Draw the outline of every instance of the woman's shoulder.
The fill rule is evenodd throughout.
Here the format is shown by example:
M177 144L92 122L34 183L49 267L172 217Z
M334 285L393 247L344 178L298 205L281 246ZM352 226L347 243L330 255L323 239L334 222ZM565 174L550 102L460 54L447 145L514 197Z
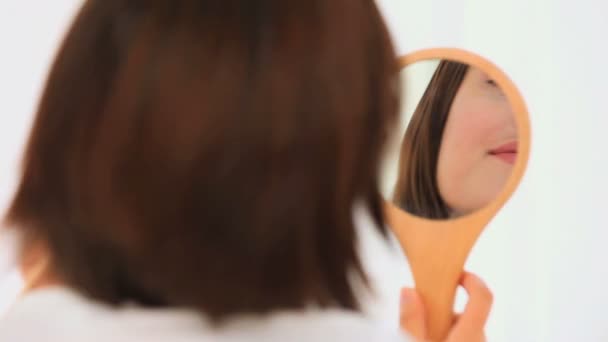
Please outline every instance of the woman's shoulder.
M411 341L395 326L389 326L380 322L374 321L359 313L341 310L311 310L300 312L280 312L266 318L244 319L239 319L234 327L230 327L231 331L240 332L254 331L257 329L246 329L247 324L258 327L263 334L259 336L261 341L280 341L284 340L297 341L324 341L328 340L335 341Z
M108 341L123 342L141 340L152 342L191 342L204 340L223 341L349 341L410 341L395 327L390 327L371 320L361 314L342 310L321 310L313 309L302 311L279 312L263 316L254 315L237 317L220 326L213 326L197 313L185 310L148 310L135 307L110 308L83 298L68 290L57 288L36 291L25 297L4 317L0 318L0 341L29 341L42 340L51 342L94 341Z

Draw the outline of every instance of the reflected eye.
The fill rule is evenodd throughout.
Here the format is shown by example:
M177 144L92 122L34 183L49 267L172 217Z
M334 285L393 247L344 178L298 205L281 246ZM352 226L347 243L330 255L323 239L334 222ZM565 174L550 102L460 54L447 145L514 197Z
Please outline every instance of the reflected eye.
M484 85L488 88L486 88L488 92L494 93L500 95L501 97L505 95L504 94L501 87L497 86L499 85L492 79L488 78L484 81Z

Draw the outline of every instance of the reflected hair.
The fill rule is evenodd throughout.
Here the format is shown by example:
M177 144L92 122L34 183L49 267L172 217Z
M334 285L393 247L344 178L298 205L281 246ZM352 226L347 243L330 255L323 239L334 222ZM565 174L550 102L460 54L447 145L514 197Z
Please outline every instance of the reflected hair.
M358 309L353 279L367 282L357 251L357 238L352 213L354 203L361 201L384 233L383 203L378 188L378 165L389 130L395 125L399 106L398 65L388 31L373 0L178 0L166 1L86 0L64 40L50 71L26 148L21 179L5 220L30 241L43 241L50 254L52 269L67 285L92 298L112 305L131 301L148 307L182 306L195 308L216 320L238 313L260 313L283 309L301 309L310 305Z
M452 103L465 76L469 66L460 62L441 60L413 114L403 138L400 151L398 177L393 195L393 201L397 206L406 211L417 216L433 219L444 219L450 217L451 211L441 197L438 186L437 177L437 163L444 129Z

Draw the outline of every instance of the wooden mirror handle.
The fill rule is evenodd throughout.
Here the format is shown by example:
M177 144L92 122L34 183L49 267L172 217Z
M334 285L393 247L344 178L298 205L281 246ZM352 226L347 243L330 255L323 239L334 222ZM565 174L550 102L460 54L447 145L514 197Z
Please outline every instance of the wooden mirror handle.
M429 337L434 341L441 341L446 337L452 325L454 318L453 308L459 280L462 275L465 262L477 238L487 223L484 216L470 216L463 220L434 221L422 219L407 214L387 201L386 205L387 215L393 231L406 255L414 279L417 292L421 295L427 314L426 320Z

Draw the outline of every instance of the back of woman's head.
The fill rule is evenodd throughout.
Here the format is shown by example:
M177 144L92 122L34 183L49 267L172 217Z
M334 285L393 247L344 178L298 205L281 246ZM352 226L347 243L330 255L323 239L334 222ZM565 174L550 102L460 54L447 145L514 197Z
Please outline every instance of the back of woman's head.
M397 67L390 40L373 0L175 0L167 1L86 0L55 60L42 98L24 160L22 180L6 220L20 229L28 241L43 241L50 252L53 271L69 285L91 297L110 303L134 301L144 305L197 307L216 319L238 312L261 312L284 308L300 308L309 304L357 308L351 277L365 279L356 251L356 240L351 211L354 202L360 199L371 211L381 227L383 217L376 179L381 148L398 108L396 85Z

